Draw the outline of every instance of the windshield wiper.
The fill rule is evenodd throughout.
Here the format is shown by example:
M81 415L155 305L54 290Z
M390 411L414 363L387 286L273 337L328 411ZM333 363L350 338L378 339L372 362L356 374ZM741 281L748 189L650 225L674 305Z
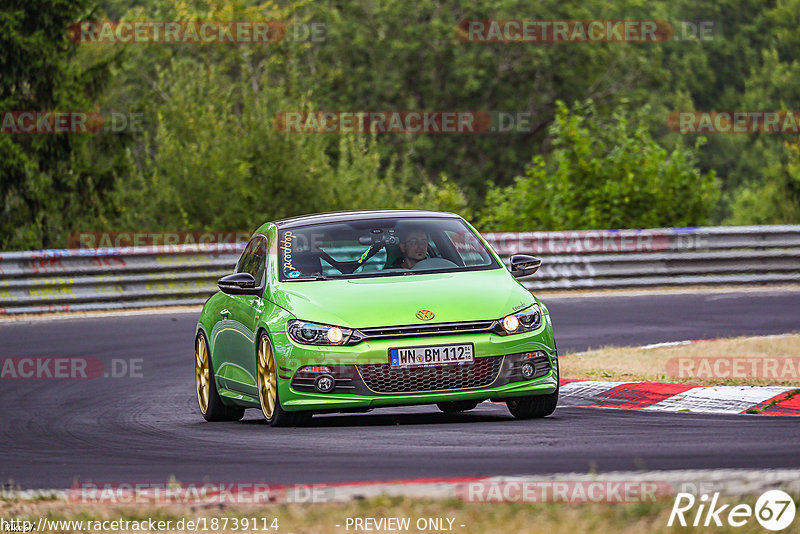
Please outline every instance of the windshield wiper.
M293 278L288 278L288 281L320 281L331 280L332 278L327 276L321 275L314 275L310 276L305 276Z

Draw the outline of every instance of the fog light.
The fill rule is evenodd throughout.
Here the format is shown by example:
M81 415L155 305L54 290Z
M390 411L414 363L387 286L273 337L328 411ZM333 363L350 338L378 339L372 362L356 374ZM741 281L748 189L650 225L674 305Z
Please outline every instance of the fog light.
M515 315L511 315L504 318L502 322L502 326L508 333L512 333L516 331L519 327L519 320Z
M330 375L320 375L315 381L315 386L317 390L323 393L327 393L332 392L335 387L335 379Z
M529 379L534 375L535 369L533 363L529 362L524 362L521 367L521 371L524 378Z

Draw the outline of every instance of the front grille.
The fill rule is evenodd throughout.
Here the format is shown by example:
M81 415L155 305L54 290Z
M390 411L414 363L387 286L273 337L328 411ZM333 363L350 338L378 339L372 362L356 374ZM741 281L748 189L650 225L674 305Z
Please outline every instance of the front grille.
M484 387L495 381L502 366L504 356L495 356L491 357L476 358L471 365L451 365L432 367L393 368L388 364L364 364L357 367L365 383L369 389L377 393L406 393L471 389Z
M421 325L409 325L382 327L361 328L357 330L363 337L363 339L372 339L406 337L419 336L487 332L491 331L495 321L490 320L488 321L479 321L452 323L441 323Z

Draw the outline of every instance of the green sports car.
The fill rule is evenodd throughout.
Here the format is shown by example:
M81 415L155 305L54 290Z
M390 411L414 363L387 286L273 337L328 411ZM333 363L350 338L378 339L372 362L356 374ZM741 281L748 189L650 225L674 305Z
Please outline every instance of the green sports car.
M468 411L484 400L505 402L512 415L521 419L547 416L555 410L559 391L557 351L548 309L514 278L533 274L542 262L535 257L519 255L511 257L510 272L471 224L455 214L412 210L385 210L330 213L297 217L264 224L254 234L239 259L234 273L218 280L219 291L205 303L196 329L196 388L200 410L207 421L240 420L246 408L259 408L272 426L303 424L315 413L368 411L380 407L435 404L444 412Z

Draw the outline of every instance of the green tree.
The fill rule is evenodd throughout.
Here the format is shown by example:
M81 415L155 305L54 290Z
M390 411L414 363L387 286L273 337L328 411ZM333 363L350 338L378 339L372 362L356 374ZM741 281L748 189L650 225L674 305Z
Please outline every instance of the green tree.
M137 171L119 182L113 205L117 215L113 225L126 229L241 231L251 229L268 220L305 213L345 209L408 207L466 209L466 198L446 176L433 181L414 167L401 155L382 156L378 138L360 135L286 133L277 129L273 120L282 111L314 111L313 91L301 82L297 61L309 44L289 40L278 45L185 45L168 49L143 47L127 52L120 68L120 84L107 97L112 107L128 104L148 109L149 128L131 149ZM255 6L241 0L223 5L211 1L203 2L153 3L156 20L256 20L263 19L295 20L291 3L278 10L270 2ZM141 17L139 7L128 13L125 18Z
M798 166L797 134L792 132L781 133L740 135L734 141L740 147L732 173L732 182L725 222L729 224L776 224L800 223L800 192ZM761 63L753 67L746 81L745 90L741 97L741 109L762 110L800 110L800 62L794 57L786 57L776 48L762 50ZM800 16L800 2L794 2L789 5L778 6L782 13L792 7L795 16ZM800 53L800 40L795 38L784 43L784 48L793 43L792 49Z
M467 193L473 207L482 204L489 184L507 185L542 148L547 128L554 118L556 99L569 101L593 98L600 110L612 107L619 97L638 92L643 99L663 78L663 67L646 56L651 44L638 46L621 43L521 43L466 42L459 38L457 27L462 20L515 19L654 19L652 7L637 0L602 1L546 0L533 4L525 0L421 0L410 4L404 0L390 0L378 2L316 2L307 9L312 19L325 24L325 41L308 49L300 66L304 78L313 82L313 99L321 109L393 110L472 110L530 114L530 123L516 132L478 134L385 136L381 139L382 155L408 155L422 172L430 177L444 173Z
M0 249L36 248L63 245L69 232L104 214L106 199L118 174L126 171L118 140L107 136L5 133L0 135ZM95 98L108 79L108 62L100 62L81 67L73 61L76 46L67 39L67 27L78 18L88 15L89 2L85 0L6 0L0 17L0 111L95 110ZM91 156L94 149L111 155L98 165Z
M7 0L0 15L0 110L98 109L145 114L145 131L108 135L0 135L0 249L62 246L73 230L244 230L268 218L335 209L414 206L482 215L485 226L525 229L535 227L649 226L727 222L799 222L795 140L781 135L711 135L707 142L668 130L665 118L674 110L800 109L800 39L796 30L800 0L654 0L544 0L534 5L523 0L439 0L364 2L289 0ZM277 131L271 121L280 110L468 110L530 113L529 131L472 135L378 135L288 134ZM76 46L65 37L68 24L86 18L141 20L277 20L287 22L290 34L279 44L129 44ZM478 43L459 40L458 22L469 19L598 19L669 20L680 38L662 43ZM306 22L324 24L323 41L295 40L293 30ZM686 38L685 27L713 20L711 40ZM558 101L594 103L567 112ZM626 100L630 109L650 110L631 114L619 107Z
M788 224L800 222L800 148L797 139L784 143L777 157L765 161L766 168L758 178L750 181L737 190L732 202L730 217L725 221L729 224L741 225L760 224Z
M523 177L516 178L514 184L505 188L495 188L490 191L481 226L483 230L544 230L610 228L639 228L693 225L707 223L718 198L718 185L713 172L702 174L695 167L697 149L689 149L679 146L669 152L653 140L644 124L648 111L644 109L631 116L621 108L614 112L610 121L598 117L591 101L584 105L576 104L572 111L559 101L555 121L550 130L554 150L546 159L536 156Z

